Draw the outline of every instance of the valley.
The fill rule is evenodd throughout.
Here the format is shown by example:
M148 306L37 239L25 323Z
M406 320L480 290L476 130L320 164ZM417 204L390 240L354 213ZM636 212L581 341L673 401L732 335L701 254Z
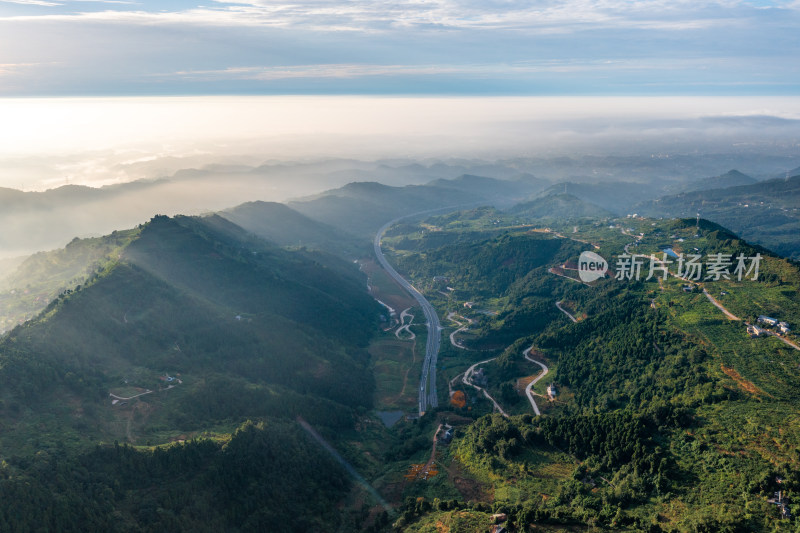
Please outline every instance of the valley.
M327 203L325 208L287 215L287 206L261 202L201 217L155 217L133 229L70 244L66 249L33 256L6 282L11 309L22 309L21 285L48 297L0 340L1 494L11 502L33 490L51 522L122 532L142 527L211 530L283 529L277 516L290 510L322 531L473 531L498 521L510 531L570 531L580 528L627 531L737 530L790 527L800 484L800 434L791 422L800 416L796 396L800 351L794 330L800 322L798 264L748 242L718 224L702 219L621 217L588 208L565 218L525 201L518 187L507 187L506 208L475 206L485 181L470 180L481 187L459 193L466 206L455 207L407 204L408 190L353 186L307 201ZM287 500L268 490L199 513L195 503L176 495L190 489L206 502L220 497L214 488L222 463L233 468L229 485L290 479L297 491L320 490L321 500ZM761 257L756 279L732 275L689 281L678 260L654 259L667 247L672 253ZM589 250L608 260L609 272L596 282L579 279L579 255ZM275 454L278 443L303 450L297 461L284 457L264 470L248 470L261 453ZM103 501L59 465L91 465L90 483L112 494ZM22 505L17 512L3 506L0 524L26 524L32 508ZM374 202L374 214L346 226L346 215L361 201ZM758 336L747 333L766 316L787 324L786 331L766 325ZM279 240L274 225L286 215L293 219L292 234ZM70 487L75 503L61 507L55 483ZM155 493L148 492L135 470L160 481ZM635 255L641 263L641 277L625 267ZM581 202L558 193L552 205ZM146 519L136 508L164 510ZM782 506L767 501L781 489ZM91 516L75 514L79 507L96 509Z

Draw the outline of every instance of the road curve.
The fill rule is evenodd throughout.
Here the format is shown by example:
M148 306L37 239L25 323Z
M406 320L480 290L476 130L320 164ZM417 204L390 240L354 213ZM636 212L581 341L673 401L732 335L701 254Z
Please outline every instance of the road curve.
M526 395L528 398L536 415L539 416L541 415L540 411L533 397L532 386L548 374L549 370L547 366L540 362L531 358L529 354L532 348L530 347L523 351L523 354L526 359L540 366L543 371L528 384L525 390Z
M463 324L457 320L454 319L453 316L461 316L454 313L456 312L450 312L446 318L452 322L454 322L460 327L452 332L449 337L450 341L453 346L461 349L468 350L464 345L455 340L455 335L463 331L467 330L469 326L472 322L472 320L467 318L468 324Z
M575 323L577 322L577 319L570 313L564 309L561 305L561 301L556 301L555 305L558 309L568 317L569 317L572 322Z
M423 362L420 384L419 397L419 414L423 415L429 406L433 408L439 407L436 388L436 366L441 340L441 328L438 316L433 307L422 294L399 274L386 259L381 249L381 239L386 230L401 219L402 219L442 210L433 210L408 215L391 220L379 229L374 239L374 252L379 262L386 272L408 292L415 299L422 309L426 319L428 332L425 358Z
M496 409L500 412L502 416L509 418L509 415L505 412L497 401L490 395L486 389L473 383L471 378L474 371L477 366L490 362L498 358L494 357L474 364L465 371L462 378L462 382L466 385L470 386L483 393L485 397L491 401Z
M395 336L399 339L403 340L400 335L402 331L406 331L409 335L406 340L413 340L417 337L410 329L414 319L414 315L407 312L412 308L409 308L401 312L400 319L400 325L395 332ZM411 317L407 325L405 322L405 317Z

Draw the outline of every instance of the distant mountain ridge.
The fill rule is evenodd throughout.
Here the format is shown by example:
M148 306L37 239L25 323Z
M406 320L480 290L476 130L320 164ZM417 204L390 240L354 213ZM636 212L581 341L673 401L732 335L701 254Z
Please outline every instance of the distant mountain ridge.
M512 181L466 175L452 180L436 180L425 185L409 185L402 187L394 187L374 182L357 182L313 196L289 202L289 206L308 217L353 234L361 238L371 237L382 224L397 217L423 211L462 205L491 205L500 204L511 205L540 190L549 182L533 178L525 181Z
M510 213L536 219L555 219L602 218L613 216L611 212L571 194L565 193L556 193L540 197L530 201L518 204L507 211Z
M745 185L749 185L759 182L754 178L733 169L724 174L699 180L690 184L686 192L705 190L718 189Z
M680 217L691 217L698 214L731 229L748 241L761 245L783 256L795 259L800 258L800 174L789 178L780 178L731 187L688 192L664 197L640 204L636 209L647 216Z
M336 254L350 253L357 256L368 248L353 236L329 225L312 219L281 203L256 201L247 203L219 212L221 216L262 238L281 246L300 247L322 250Z

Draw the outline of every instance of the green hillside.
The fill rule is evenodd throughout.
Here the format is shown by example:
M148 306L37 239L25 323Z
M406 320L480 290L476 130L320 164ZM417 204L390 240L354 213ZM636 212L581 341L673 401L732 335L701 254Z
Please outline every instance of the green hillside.
M163 448L139 449L123 444L100 446L77 455L68 455L62 450L40 452L27 462L4 462L0 472L0 526L3 531L115 532L162 531L194 532L247 531L325 531L347 526L347 518L335 509L342 495L349 490L349 482L341 467L326 455L321 455L319 447L293 423L272 421L258 424L247 423L222 439L203 438Z
M619 215L630 213L632 207L647 198L656 198L663 195L663 184L658 180L643 183L632 181L603 181L597 182L591 177L579 182L569 181L555 184L544 191L534 196L531 200L552 197L558 195L565 195L564 200L575 204L575 198L606 211ZM578 216L565 211L553 216ZM587 209L580 206L580 210Z
M116 231L105 237L82 239L74 239L65 248L46 252L39 252L27 258L7 276L0 280L0 331L5 331L34 317L62 292L82 284L90 277L103 268L106 263L113 260L130 241L138 236L139 229L124 231Z
M663 221L630 218L577 226L564 237L536 235L521 227L505 226L506 235L479 240L472 232L473 241L439 246L410 246L428 220L384 240L386 245L403 244L393 259L434 304L442 317L456 312L458 321L472 320L468 331L457 334L470 350L446 346L441 355L440 391L452 387L465 394L467 407L442 406L438 420L491 413L492 405L481 392L462 384L460 376L473 363L485 360L486 390L511 415L508 419L496 413L459 425L452 445L439 455L438 467L446 479L416 484L406 495L424 495L424 502L406 500L398 527L404 531L433 531L459 520L484 525L492 513L503 513L509 531L569 531L587 529L622 531L793 531L797 523L781 518L780 507L767 501L780 489L790 515L800 510L800 436L795 423L800 415L798 368L800 351L773 336L750 338L743 322L767 313L796 326L800 321L800 270L795 264L749 244L719 225L703 221L698 229L692 219ZM729 320L701 291L685 292L685 281L676 279L640 281L606 278L590 285L579 283L569 266L588 245L592 241L613 267L625 244L636 242L636 254L658 254L666 244L681 253L763 255L758 280L703 281L702 286L741 320ZM551 372L533 388L543 416L535 416L522 388L540 369L522 356L529 346ZM556 382L559 392L554 401L546 399L545 386ZM482 496L452 473L470 478ZM449 294L432 277L446 278ZM569 320L556 302L578 319ZM464 499L448 500L453 489ZM796 334L783 337L797 345Z
M356 273L346 275L311 259L309 254L288 252L262 242L231 239L231 232L247 233L221 218L206 219L154 217L125 248L118 260L94 275L86 285L59 297L37 318L15 329L0 342L1 413L6 429L0 438L4 454L23 450L32 451L62 439L74 444L115 440L160 442L176 435L257 416L305 417L311 422L338 426L351 424L353 408L370 405L372 382L365 348L377 310ZM130 401L112 402L112 397L129 398L147 390L154 391ZM353 384L353 389L339 386L343 381ZM341 262L340 271L353 269ZM166 373L175 381L161 380ZM42 424L53 430L38 431Z
M381 532L487 531L497 522L511 531L794 531L800 511L800 377L800 339L800 271L797 264L750 243L715 222L692 219L615 218L573 195L557 195L508 212L485 206L402 222L388 229L381 243L389 260L435 307L444 328L436 369L439 406L417 419L415 401L428 334L419 307L365 258L360 261L370 283L399 303L394 323L365 291L366 281L354 264L326 252L284 248L223 217L158 217L119 238L112 253L105 253L81 285L60 295L38 316L0 339L0 529L84 531L346 531ZM663 258L667 249L676 254L761 256L758 279L677 279L678 260L669 264L667 277L646 279L651 254ZM370 202L377 210L362 220L362 230L378 219L378 207L409 192L368 184L347 189L337 201ZM577 279L577 257L588 249L603 256L613 275L588 284ZM642 256L642 279L617 279L613 273L628 252ZM762 314L787 322L793 330L779 335L777 326L754 338L746 330ZM317 429L350 465L336 462L302 421ZM304 220L303 231L341 236L340 230ZM257 221L259 211L280 212L280 207L253 205L246 209ZM574 207L575 219L548 216Z
M508 212L526 219L567 221L585 218L601 218L612 216L612 213L601 207L572 194L564 193L553 193L533 200L515 205Z
M754 178L738 171L734 169L720 175L701 179L688 184L686 192L695 191L717 189L755 184L758 181Z
M692 217L699 213L703 217L727 227L748 240L766 247L775 252L786 257L796 258L800 256L800 175L786 179L781 178L751 184L719 189L690 192L664 197L637 206L638 212L651 216Z
M366 253L367 247L352 236L323 223L314 220L297 212L284 204L272 202L249 202L219 213L225 218L260 237L281 246L300 247L323 250L332 253L344 255L349 254L356 256Z
M373 182L358 182L308 198L290 202L289 206L310 218L320 221L362 238L371 238L384 223L397 217L423 211L468 204L497 205L512 203L542 189L543 183L538 180L511 181L473 176L463 176L454 180L437 180L425 185L410 185L403 187L393 187Z

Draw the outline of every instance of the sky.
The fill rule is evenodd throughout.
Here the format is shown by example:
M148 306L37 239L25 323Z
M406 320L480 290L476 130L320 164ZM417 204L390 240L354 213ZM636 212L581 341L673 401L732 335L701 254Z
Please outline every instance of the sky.
M800 0L292 0L158 0L0 0L0 185L33 190L69 183L104 184L168 174L182 168L222 161L249 164L272 159L342 157L365 158L498 157L745 150L795 154L800 147Z
M800 98L777 96L683 96L679 97L565 96L556 97L299 95L287 96L218 96L65 98L0 98L0 185L27 190L41 190L67 184L105 185L138 179L170 176L182 168L197 168L214 163L257 165L267 161L295 161L343 158L374 160L383 158L418 159L478 158L488 160L519 157L554 157L578 155L656 155L680 153L761 153L790 156L800 154Z
M234 94L489 95L670 95L799 95L800 89L800 0L527 0L294 0L206 0L201 3L188 0L0 0L0 96L121 96Z

